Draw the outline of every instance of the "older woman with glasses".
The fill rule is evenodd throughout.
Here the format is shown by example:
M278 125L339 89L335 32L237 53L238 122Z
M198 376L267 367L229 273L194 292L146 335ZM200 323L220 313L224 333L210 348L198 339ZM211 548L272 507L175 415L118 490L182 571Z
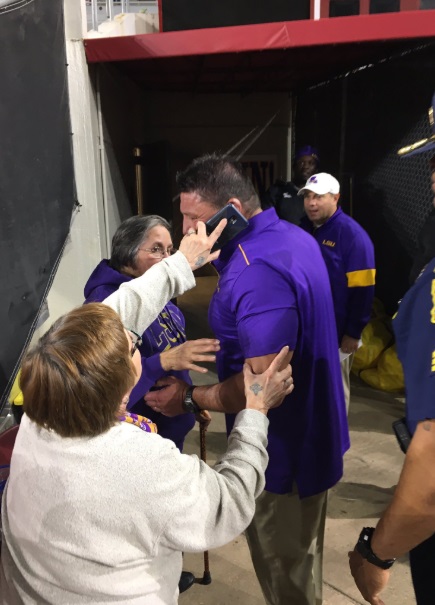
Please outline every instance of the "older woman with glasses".
M254 375L247 365L244 370L246 409L239 413L229 439L227 452L213 470L196 457L181 454L172 442L136 426L119 421L119 412L140 378L142 367L140 355L118 315L106 304L93 303L74 310L58 320L26 356L22 365L21 386L24 394L25 410L13 453L10 477L3 497L2 518L3 538L0 569L0 590L2 605L14 605L19 603L122 604L174 605L178 599L178 580L181 569L181 551L195 552L219 546L235 538L251 522L256 498L263 488L266 463L267 412L292 390L290 366L280 370L289 348L283 349L263 375ZM110 304L120 304L120 297L114 298Z
M142 360L142 376L132 393L127 407L128 411L145 416L156 423L160 435L173 441L181 452L185 436L194 427L195 419L193 413L169 418L150 408L142 398L159 379L170 375L178 377L191 384L188 370L195 370L203 372L208 371L196 364L200 362L215 361L214 353L219 349L219 342L213 339L186 340L185 321L182 313L173 303L168 302L144 333L136 336ZM86 303L102 301L124 284L144 274L152 267L175 252L172 241L169 223L163 218L156 215L132 217L123 222L116 231L112 241L112 252L110 260L102 260L91 275L85 287Z

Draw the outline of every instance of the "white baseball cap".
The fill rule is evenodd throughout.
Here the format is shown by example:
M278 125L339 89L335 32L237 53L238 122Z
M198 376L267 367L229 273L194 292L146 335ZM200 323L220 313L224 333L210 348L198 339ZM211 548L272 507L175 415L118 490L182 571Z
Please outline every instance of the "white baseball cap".
M336 194L340 193L340 185L338 181L331 175L327 173L320 173L312 175L307 181L306 184L303 188L299 190L298 195L303 195L306 190L311 191L319 195L322 195L327 193Z

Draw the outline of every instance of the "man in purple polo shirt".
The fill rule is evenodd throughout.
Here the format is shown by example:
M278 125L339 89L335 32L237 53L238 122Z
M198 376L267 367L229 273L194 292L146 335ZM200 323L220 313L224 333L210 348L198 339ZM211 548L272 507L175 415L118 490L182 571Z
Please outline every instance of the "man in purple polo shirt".
M169 415L179 414L183 410L205 409L226 412L228 431L232 427L235 413L241 409L240 402L243 397L242 363L248 358L256 373L267 366L285 344L289 346L295 389L282 406L271 411L268 439L269 464L266 473L266 489L257 501L254 519L246 533L254 566L267 603L271 605L319 605L322 601L322 558L327 490L340 480L343 469L342 456L350 445L337 347L334 313L328 275L317 243L299 228L278 218L274 209L262 211L258 197L251 182L243 173L240 165L222 156L212 155L199 158L177 177L185 233L193 232L198 220L205 221L227 204L233 204L249 221L249 226L224 247L215 265L220 276L209 310L209 322L222 346L216 357L220 384L192 387L174 378L159 382L167 387L150 393L145 398L152 407Z
M373 244L365 230L352 218L343 212L338 206L340 195L340 183L329 173L318 173L310 177L303 188L299 191L299 195L303 196L306 215L301 222L301 227L313 235L320 247L330 278L337 328L338 345L343 353L341 366L347 411L350 399L350 372L354 354L358 348L362 330L369 321L373 302L376 270Z

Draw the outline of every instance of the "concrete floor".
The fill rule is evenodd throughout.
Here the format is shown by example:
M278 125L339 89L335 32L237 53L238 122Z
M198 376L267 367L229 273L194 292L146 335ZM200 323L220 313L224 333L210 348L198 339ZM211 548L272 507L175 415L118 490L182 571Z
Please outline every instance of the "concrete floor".
M403 399L374 390L355 379L352 386L349 420L352 446L345 458L345 472L342 481L330 491L326 529L324 560L324 605L365 604L356 588L348 568L347 553L354 546L362 526L372 526L388 504L398 479L403 459L391 430L391 423L404 415ZM265 603L252 566L245 538L242 534L230 544L210 552L210 564L212 583L208 586L195 585L187 592L180 596L180 605L191 603L198 605L260 605ZM211 334L207 323L207 309L209 298L216 282L216 277L198 277L196 288L178 300L186 318L189 339L203 337ZM410 575L408 560L404 558L396 563L392 571L389 585L383 596L386 605L415 605ZM215 413L207 435L207 448L208 462L212 465L225 450L226 442L223 416ZM203 575L203 555L185 554L184 569L191 571L199 578ZM187 438L185 452L199 455L199 434L196 428ZM212 366L206 376L196 374L192 377L195 384L213 383L218 379Z

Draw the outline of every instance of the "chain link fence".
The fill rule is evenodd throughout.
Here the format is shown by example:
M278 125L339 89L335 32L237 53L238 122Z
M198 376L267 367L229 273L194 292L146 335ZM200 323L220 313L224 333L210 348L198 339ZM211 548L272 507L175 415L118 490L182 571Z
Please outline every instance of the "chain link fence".
M432 199L429 161L433 154L433 151L409 157L400 157L394 152L386 156L374 170L370 176L371 181L376 188L383 189L385 193L383 211L385 217L409 254L413 256L417 246L418 236L425 221L432 208ZM399 143L399 148L408 145L413 142L424 139L432 134L427 114L416 116L416 123L404 134Z

